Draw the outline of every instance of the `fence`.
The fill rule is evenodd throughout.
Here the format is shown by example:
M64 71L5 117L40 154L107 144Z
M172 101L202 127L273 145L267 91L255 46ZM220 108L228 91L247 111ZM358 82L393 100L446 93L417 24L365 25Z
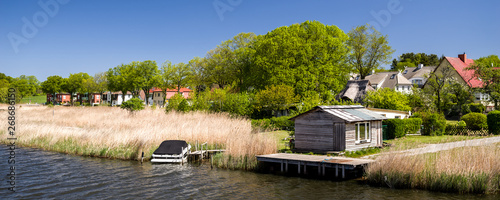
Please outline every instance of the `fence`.
M488 129L478 129L480 130L468 129L470 128L454 125L450 125L446 126L445 134L448 135L458 135L477 136L486 136L490 135Z

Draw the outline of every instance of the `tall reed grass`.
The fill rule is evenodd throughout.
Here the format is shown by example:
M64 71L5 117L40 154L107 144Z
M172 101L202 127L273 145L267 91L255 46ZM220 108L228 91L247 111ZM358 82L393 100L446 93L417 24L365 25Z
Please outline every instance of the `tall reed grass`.
M434 191L466 193L499 193L500 189L500 143L494 145L471 147L463 147L435 153L430 153L418 155L408 155L396 153L387 153L377 158L376 162L372 163L366 170L365 177L370 184L387 186L393 188L403 188L422 189Z
M206 142L211 146L224 146L226 150L225 154L234 158L243 157L250 159L255 159L255 155L273 153L277 152L277 144L273 138L260 134L253 134L250 120L241 118L235 118L223 113L205 113L201 112L181 113L171 112L167 114L160 109L147 109L131 114L124 110L113 107L57 107L52 108L44 107L19 107L16 114L17 145L73 154L122 159L140 159L141 152L145 152L146 156L150 156L162 141L172 139L186 140L194 146L196 140L200 143ZM6 143L7 133L3 131L0 141ZM1 123L0 130L7 130L7 123ZM1 118L7 119L7 111L0 113ZM226 163L220 166L229 165Z

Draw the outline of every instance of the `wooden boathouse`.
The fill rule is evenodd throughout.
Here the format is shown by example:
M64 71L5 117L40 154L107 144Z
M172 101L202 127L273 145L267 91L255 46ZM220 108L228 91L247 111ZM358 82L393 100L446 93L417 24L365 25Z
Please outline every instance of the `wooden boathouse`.
M310 172L316 169L318 175L325 176L333 176L333 174L326 174L327 169L333 170L336 178L340 177L344 180L347 171L353 171L357 170L362 171L366 165L367 165L375 160L338 157L332 157L315 155L293 154L282 153L273 154L263 155L256 156L257 160L261 162L276 163L280 164L281 172L289 172L289 165L297 166L298 171L296 172L299 174L308 174L308 168Z
M306 112L290 119L295 121L295 147L297 151L308 152L326 153L344 151L354 151L369 147L378 147L382 146L382 120L388 118L369 110L362 106L358 105L353 105L347 106L317 106Z

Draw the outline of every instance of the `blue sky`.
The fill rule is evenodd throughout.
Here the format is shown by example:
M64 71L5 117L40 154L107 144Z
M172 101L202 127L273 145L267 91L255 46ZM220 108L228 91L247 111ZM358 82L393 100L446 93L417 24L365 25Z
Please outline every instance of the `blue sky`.
M86 72L90 75L107 70L118 65L132 61L155 60L159 66L168 59L174 63L187 62L194 57L203 57L210 49L242 32L253 32L257 34L264 34L276 28L310 20L316 20L328 25L335 25L347 32L356 26L371 23L378 27L380 32L389 37L389 44L395 49L394 58L406 52L422 52L455 57L460 53L466 52L469 58L475 59L493 54L500 55L500 11L500 1L464 1L450 0L430 1L404 0L304 1L292 0L284 1L216 0L194 1L190 0L168 1L153 0L149 1L107 0L28 0L24 1L0 0L0 72L13 77L24 75L34 75L41 81L52 75L68 77L70 73Z

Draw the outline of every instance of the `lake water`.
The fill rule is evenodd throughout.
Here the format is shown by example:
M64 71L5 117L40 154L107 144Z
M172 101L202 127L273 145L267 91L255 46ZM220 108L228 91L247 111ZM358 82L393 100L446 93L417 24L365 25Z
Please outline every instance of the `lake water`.
M0 161L1 182L0 187L0 199L156 199L300 199L443 199L500 199L499 195L463 195L411 190L396 190L385 188L371 187L354 180L339 182L258 173L217 169L211 169L209 165L203 164L167 165L152 165L148 163L141 164L136 161L127 161L75 156L27 148L16 149L16 192L12 192L7 189L9 185L7 181L9 170L7 146L0 145L0 153L4 159Z

